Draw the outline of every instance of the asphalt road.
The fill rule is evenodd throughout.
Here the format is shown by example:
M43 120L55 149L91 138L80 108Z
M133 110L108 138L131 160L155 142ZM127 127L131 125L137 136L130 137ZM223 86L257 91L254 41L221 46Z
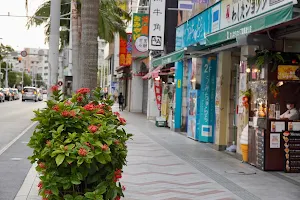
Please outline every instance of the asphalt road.
M0 171L0 200L13 200L24 180L31 166L27 158L30 155L32 151L27 145L27 144L34 129L34 126L27 131L7 149L5 147L10 143L17 137L27 128L32 124L31 120L34 116L33 111L42 108L46 105L45 102L33 102L29 101L23 102L20 100L10 102L0 103ZM5 151L3 152L4 147Z

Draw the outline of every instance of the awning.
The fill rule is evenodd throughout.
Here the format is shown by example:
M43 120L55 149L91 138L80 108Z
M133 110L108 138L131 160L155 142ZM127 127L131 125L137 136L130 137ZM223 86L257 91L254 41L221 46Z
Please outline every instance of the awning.
M145 80L146 79L147 79L151 78L153 73L159 72L159 71L165 66L161 65L159 66L150 72L149 72L144 76L141 78Z
M220 43L237 38L239 36L251 33L271 27L279 24L283 23L292 19L293 9L293 4L289 4L284 6L279 9L276 9L266 13L258 17L253 18L246 21L213 33L207 35L206 38L206 45L208 46Z
M183 50L176 51L171 53L158 58L152 60L152 67L156 67L162 65L164 65L176 62L182 60L183 60L186 49L181 49Z

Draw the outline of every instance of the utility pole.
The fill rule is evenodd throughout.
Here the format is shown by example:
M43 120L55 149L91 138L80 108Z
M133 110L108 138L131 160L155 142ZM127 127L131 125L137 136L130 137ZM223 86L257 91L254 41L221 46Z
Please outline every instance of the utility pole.
M58 76L59 56L59 45L60 29L59 31L60 25L60 16L61 4L61 0L51 0L50 15L50 26L49 47L49 56L50 80L50 87L47 89L51 89L51 86L56 85L58 81Z
M6 62L6 68L5 81L5 87L8 88L8 62Z
M2 86L2 71L1 73L2 69L1 71L2 62L0 60L0 89Z

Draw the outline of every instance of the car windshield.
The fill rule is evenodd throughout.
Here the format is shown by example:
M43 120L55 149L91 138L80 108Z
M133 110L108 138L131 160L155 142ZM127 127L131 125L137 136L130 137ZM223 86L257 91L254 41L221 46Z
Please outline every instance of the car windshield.
M35 92L35 89L33 88L24 88L24 92Z

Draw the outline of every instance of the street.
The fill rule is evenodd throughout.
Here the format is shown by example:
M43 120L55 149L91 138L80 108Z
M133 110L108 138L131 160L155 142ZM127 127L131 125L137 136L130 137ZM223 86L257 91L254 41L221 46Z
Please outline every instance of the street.
M30 164L27 159L31 152L31 150L26 146L32 133L33 129L31 118L33 118L34 114L33 111L37 109L45 107L45 102L34 102L29 101L23 102L20 99L15 101L6 102L0 104L0 164L1 168L0 173L0 200L6 200L13 199L20 187L31 165Z

